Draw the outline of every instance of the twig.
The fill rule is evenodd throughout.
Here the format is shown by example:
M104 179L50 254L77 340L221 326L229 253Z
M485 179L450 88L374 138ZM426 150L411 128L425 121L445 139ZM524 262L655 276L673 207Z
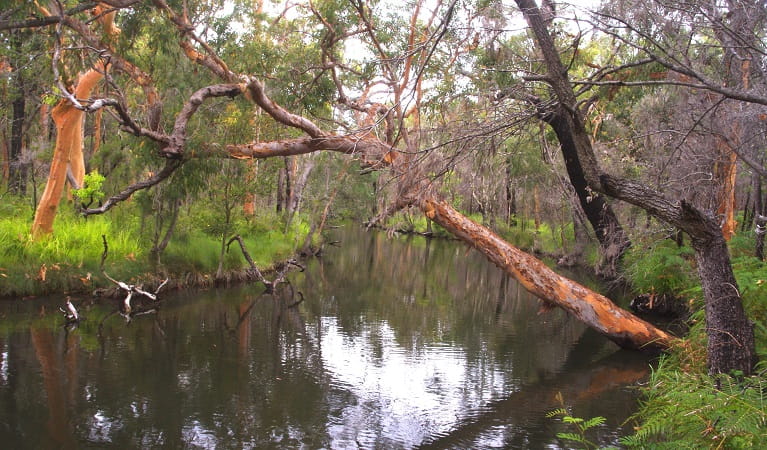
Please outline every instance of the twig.
M266 287L269 292L273 291L273 287L272 283L265 279L265 278L252 259L249 253L245 247L243 240L240 235L236 235L231 238L227 243L227 251L229 250L229 246L233 241L237 241L244 257L248 263L250 267L249 271L255 275L257 279L263 283Z

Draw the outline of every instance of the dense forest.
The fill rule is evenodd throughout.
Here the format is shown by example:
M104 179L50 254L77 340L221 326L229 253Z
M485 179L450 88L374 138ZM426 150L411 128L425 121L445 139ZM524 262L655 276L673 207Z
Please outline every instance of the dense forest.
M270 285L259 270L295 255L321 252L323 230L348 220L390 231L456 237L478 250L540 300L542 310L559 306L624 348L668 351L643 413L647 424L628 445L675 441L708 445L748 446L765 437L767 412L761 404L767 292L764 239L767 228L767 194L762 185L767 173L767 3L755 0L553 2L477 0L428 1L322 0L296 2L179 0L2 0L0 11L0 175L0 296L23 296L106 287L113 281L139 276L156 288L167 277L175 287L252 279ZM685 312L689 334L675 337L549 267L577 265L592 267L603 278L627 284L642 298ZM692 395L718 396L724 403L685 422L673 408L693 411ZM729 417L723 411L733 397L741 405Z

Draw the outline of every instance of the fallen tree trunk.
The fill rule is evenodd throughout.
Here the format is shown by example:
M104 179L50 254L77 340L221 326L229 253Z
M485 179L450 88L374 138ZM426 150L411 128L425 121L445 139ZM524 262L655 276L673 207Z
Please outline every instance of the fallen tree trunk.
M624 310L605 297L573 281L558 274L534 257L514 247L489 229L465 217L445 202L432 199L425 199L420 202L420 207L428 217L454 235L477 249L500 268L513 277L527 290L545 303L545 307L559 306L623 348L647 350L662 350L668 348L677 338Z

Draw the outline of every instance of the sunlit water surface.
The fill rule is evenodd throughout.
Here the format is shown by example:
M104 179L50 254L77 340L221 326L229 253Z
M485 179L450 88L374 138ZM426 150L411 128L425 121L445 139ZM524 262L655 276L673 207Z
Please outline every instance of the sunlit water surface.
M87 318L76 330L66 331L56 310L62 299L16 301L0 303L0 446L5 448L152 447L235 448L559 448L569 446L555 437L558 431L572 431L545 414L564 405L579 417L605 416L608 420L588 437L603 445L614 444L632 428L624 422L636 407L636 384L646 376L648 361L641 355L620 350L558 309L540 315L538 302L477 253L456 242L388 237L380 233L349 229L337 232L342 245L309 262L305 272L291 273L292 287L277 295L263 295L260 286L165 293L159 312L136 317L130 323L113 313L114 301L75 298Z

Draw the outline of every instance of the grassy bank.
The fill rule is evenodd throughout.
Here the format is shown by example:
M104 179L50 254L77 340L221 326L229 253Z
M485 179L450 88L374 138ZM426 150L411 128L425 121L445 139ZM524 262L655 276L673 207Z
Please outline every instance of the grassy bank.
M69 210L62 210L56 219L55 232L51 235L32 240L30 232L32 209L19 204L6 204L0 209L0 297L23 297L57 293L86 292L111 285L102 275L99 267L103 250L102 235L106 237L109 248L105 269L113 278L135 283L161 277L170 277L175 286L211 283L218 268L221 248L221 234L206 233L199 225L199 217L186 217L179 219L173 238L160 256L160 264L150 253L153 243L154 231L128 210L105 216L93 216L86 219ZM240 234L255 263L261 268L266 268L291 256L302 245L309 228L305 222L294 219L289 229L285 230L284 220L273 214L264 214L233 224L230 234ZM248 267L237 245L233 244L222 260L228 278Z

